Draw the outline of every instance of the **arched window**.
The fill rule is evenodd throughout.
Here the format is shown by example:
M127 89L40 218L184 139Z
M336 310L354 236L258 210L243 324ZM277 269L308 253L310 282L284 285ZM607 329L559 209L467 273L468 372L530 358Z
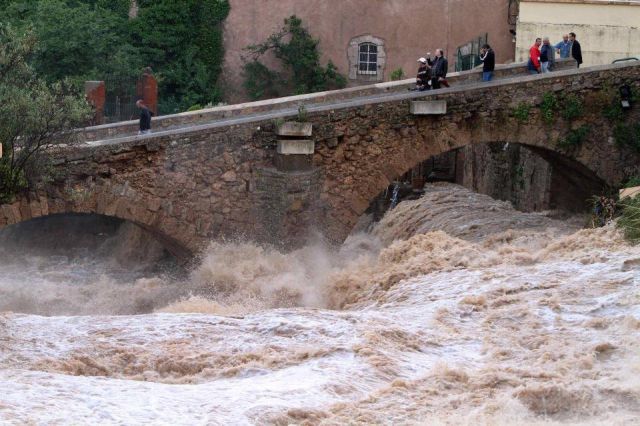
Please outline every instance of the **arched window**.
M355 37L351 39L347 48L347 54L349 62L349 79L359 82L364 83L383 81L386 63L385 43L384 39L368 34Z
M366 42L359 44L359 53L358 70L358 74L371 75L376 75L378 72L378 47L375 43Z

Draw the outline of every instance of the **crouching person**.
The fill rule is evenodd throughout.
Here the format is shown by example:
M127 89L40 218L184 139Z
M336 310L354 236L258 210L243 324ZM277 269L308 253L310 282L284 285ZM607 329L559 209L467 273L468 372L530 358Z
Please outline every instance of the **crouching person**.
M409 90L415 90L422 91L430 89L431 71L430 67L427 62L427 58L422 57L418 59L419 67L416 79L416 87Z

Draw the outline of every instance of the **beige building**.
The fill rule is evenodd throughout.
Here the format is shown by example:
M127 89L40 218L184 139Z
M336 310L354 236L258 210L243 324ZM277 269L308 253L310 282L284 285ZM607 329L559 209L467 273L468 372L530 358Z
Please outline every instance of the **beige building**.
M402 68L408 77L416 73L418 58L437 48L444 48L450 63L450 70L454 72L458 48L473 40L488 38L488 42L495 48L498 63L513 60L514 46L509 30L514 29L517 0L271 0L230 0L231 7L230 14L225 22L225 77L228 97L233 101L244 98L239 90L242 80L241 74L243 50L246 46L264 41L268 36L281 28L286 17L294 14L301 18L313 36L319 39L324 63L331 60L348 79L350 85L355 85L388 80L392 71ZM471 53L466 49L462 49L462 53Z
M620 58L633 57L640 59L640 0L521 0L519 16L517 24L516 60L522 61L528 58L529 49L537 37L549 36L553 45L563 39L561 35L571 32L575 32L582 49L584 65L606 64Z

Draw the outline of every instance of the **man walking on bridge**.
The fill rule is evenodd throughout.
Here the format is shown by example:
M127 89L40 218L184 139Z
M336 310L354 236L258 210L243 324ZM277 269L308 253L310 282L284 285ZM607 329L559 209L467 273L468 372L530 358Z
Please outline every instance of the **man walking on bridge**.
M136 102L136 106L140 109L139 134L147 134L151 133L151 118L153 114L149 109L144 103L141 99Z

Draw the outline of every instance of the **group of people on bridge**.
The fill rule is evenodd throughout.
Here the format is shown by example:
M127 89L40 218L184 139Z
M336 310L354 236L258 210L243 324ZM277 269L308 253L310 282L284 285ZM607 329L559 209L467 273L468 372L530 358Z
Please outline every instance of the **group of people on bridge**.
M560 58L575 58L578 68L583 61L580 43L576 39L576 34L572 32L564 35L562 40L554 45L551 45L549 37L536 38L534 45L530 49L527 68L531 74L547 73L553 70L557 52ZM431 60L431 52L427 53L427 57L418 58L419 67L416 79L416 86L409 89L421 91L440 88L442 86L449 87L446 77L448 69L448 63L442 49L437 49L435 58ZM492 81L495 68L495 53L489 44L485 43L480 50L479 58L483 65L482 74L482 81Z
M446 77L448 69L448 62L442 49L436 49L435 59L431 59L431 53L429 52L426 57L419 58L418 61L420 63L416 79L416 87L409 90L414 90L423 91L433 89L438 89L442 86L449 87ZM481 49L479 57L483 65L483 70L482 77L483 81L489 81L493 78L493 74L495 67L495 53L489 44L484 44Z
M580 43L576 39L576 34L572 32L564 35L562 40L554 45L551 45L549 37L537 38L531 47L529 53L529 58L527 68L531 74L546 73L553 71L556 54L557 52L561 58L571 58L575 59L578 68L583 61Z
M442 49L436 49L435 58L431 59L431 52L427 53L427 57L422 57L418 59L419 67L417 75L415 88L409 89L421 91L432 89L438 89L442 86L449 87L446 77L448 70L448 62Z

